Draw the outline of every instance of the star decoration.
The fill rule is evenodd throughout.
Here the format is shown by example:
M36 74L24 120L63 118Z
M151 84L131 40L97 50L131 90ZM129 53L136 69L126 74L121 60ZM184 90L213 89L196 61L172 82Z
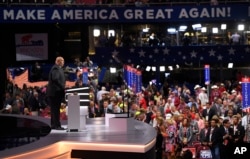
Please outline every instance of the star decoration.
M96 50L96 54L93 56L93 60L101 64L105 65L105 61L110 64L115 63L120 59L127 64L129 60L131 65L131 63L146 65L153 65L157 63L161 64L166 63L169 65L172 65L177 62L181 64L188 61L189 62L191 61L196 63L204 61L207 63L225 62L226 63L231 62L238 63L243 65L248 62L248 59L250 59L250 45L245 45L235 46L221 46L219 49L218 46L208 46L200 47L195 46L195 47L191 46L187 49L188 48L166 46L162 48L158 47L119 47L111 49L99 48ZM107 52L107 54L103 54L102 52Z
M216 50L215 52L212 48L209 52L209 56L215 56L215 54Z
M135 49L134 48L130 48L130 52L133 53L135 52Z
M156 47L154 50L155 55L156 54L160 53L159 52L159 51Z
M196 58L197 56L197 52L194 51L194 50L189 54L191 54L191 58Z
M115 50L112 52L112 56L116 56L120 53L119 52Z
M221 61L223 57L224 56L218 55L220 56L217 56L218 61Z
M250 48L248 47L246 47L245 50L246 53L249 53L250 52Z
M232 46L229 50L228 48L229 54L230 55L234 55L235 53L235 49L233 49Z
M139 57L143 57L141 56L145 57L145 53L142 49L139 53Z
M166 47L163 51L163 54L166 55L166 54L169 55L169 51L171 51L167 48Z

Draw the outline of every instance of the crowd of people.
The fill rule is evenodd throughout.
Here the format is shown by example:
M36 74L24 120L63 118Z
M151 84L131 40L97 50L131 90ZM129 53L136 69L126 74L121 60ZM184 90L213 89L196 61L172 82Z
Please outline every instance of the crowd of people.
M156 129L157 135L156 149L157 159L165 159L182 155L181 150L186 147L192 147L196 145L207 147L211 151L212 159L228 159L227 153L223 153L229 145L239 143L250 142L250 113L242 111L242 97L240 84L230 85L227 83L215 83L204 88L198 84L191 88L184 84L171 84L167 82L160 89L154 84L150 84L137 94L123 84L114 86L107 83L101 86L94 86L91 82L87 85L90 86L90 101L88 111L88 118L105 117L105 113L128 113L130 117L140 121L151 125ZM61 126L60 120L67 120L66 109L66 103L64 97L65 81L59 74L63 75L63 72L59 73L63 67L64 61L63 57L59 57L55 60L55 64L51 69L48 85L40 87L29 87L25 84L20 88L9 81L6 87L6 93L4 99L4 104L1 113L19 114L26 115L41 116L51 118L51 129L64 130ZM77 79L75 87L82 87L80 86ZM197 156L200 156L197 149ZM90 60L88 58L85 62Z

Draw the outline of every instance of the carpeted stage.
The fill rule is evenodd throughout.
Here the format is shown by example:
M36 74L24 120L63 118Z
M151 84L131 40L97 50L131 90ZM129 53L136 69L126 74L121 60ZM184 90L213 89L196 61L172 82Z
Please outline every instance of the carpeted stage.
M156 141L156 132L153 127L145 123L133 119L133 128L126 131L122 130L115 130L105 123L105 118L95 118L86 120L86 126L81 130L75 132L67 131L67 121L62 121L63 126L66 130L51 130L49 126L50 119L46 118L30 116L10 115L6 115L0 114L1 122L1 130L0 137L1 141L6 141L6 138L17 139L13 141L21 140L28 137L35 137L37 140L31 142L23 145L19 145L18 147L6 148L0 152L0 158L7 159L70 159L74 158L91 159L101 159L105 158L114 159L155 159L155 150L154 146ZM16 137L11 137L11 133L15 136ZM25 137L24 132L27 132ZM3 133L5 129L6 133ZM17 136L22 135L24 136Z

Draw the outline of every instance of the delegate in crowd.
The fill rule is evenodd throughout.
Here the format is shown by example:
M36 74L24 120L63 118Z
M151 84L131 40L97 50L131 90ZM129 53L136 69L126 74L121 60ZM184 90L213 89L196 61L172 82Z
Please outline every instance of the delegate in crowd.
M227 153L223 153L230 144L234 144L246 142L250 143L250 112L242 110L242 104L241 85L239 84L229 87L223 83L217 83L213 85L208 89L197 84L192 90L185 85L177 85L171 86L166 82L159 91L154 84L149 85L140 92L136 94L123 85L116 88L108 84L97 89L90 87L90 102L88 110L88 118L104 117L106 113L121 113L125 112L135 119L153 126L157 132L157 138L156 147L158 158L162 155L168 157L179 155L181 149L192 145L195 143L208 147L211 151L213 158L228 158ZM37 115L50 118L50 108L47 101L46 92L46 86L40 87L28 87L24 84L22 89L10 82L7 84L4 102L4 106L0 113L5 113L29 115ZM66 103L62 101L61 114L61 120L67 119L66 110ZM75 87L80 87L79 80Z

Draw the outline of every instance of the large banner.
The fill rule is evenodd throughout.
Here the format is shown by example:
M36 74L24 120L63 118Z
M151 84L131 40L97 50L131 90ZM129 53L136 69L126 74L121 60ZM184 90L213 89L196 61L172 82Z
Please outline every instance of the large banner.
M124 79L129 89L130 89L135 93L137 93L141 91L142 83L142 75L141 71L137 70L138 69L131 67L133 66L125 65L124 66Z
M128 23L152 22L185 21L192 21L196 22L207 21L222 21L229 20L242 19L246 20L249 19L250 13L250 4L227 4L225 5L221 4L216 6L204 5L189 5L181 6L183 5L173 6L152 6L136 7L132 6L120 7L94 7L78 6L56 7L58 6L50 7L39 6L31 7L14 6L10 7L0 7L0 23L11 23L15 22L22 23L104 23L110 23L114 22L119 23L123 22Z
M205 85L209 85L210 83L210 65L206 64L204 67L204 73L205 81Z
M246 77L241 79L243 80L241 81L242 83L242 109L245 111L249 112L250 108L250 95L249 97L250 93L250 78Z
M16 58L16 61L21 61L44 60L48 60L48 37L47 33L29 33L25 34L16 34L15 37Z

